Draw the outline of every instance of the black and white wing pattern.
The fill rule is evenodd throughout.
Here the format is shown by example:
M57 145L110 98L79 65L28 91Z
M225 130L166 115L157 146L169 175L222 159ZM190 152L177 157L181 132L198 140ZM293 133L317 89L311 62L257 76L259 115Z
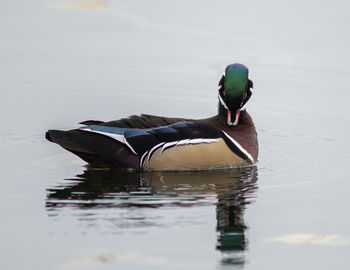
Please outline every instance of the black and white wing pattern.
M238 166L252 164L254 161L250 154L225 132L216 128L202 123L194 122L181 122L170 125L147 129L122 128L100 125L91 125L80 128L81 131L96 133L109 137L127 146L131 152L139 157L139 168L146 170L192 170L215 168L236 167Z

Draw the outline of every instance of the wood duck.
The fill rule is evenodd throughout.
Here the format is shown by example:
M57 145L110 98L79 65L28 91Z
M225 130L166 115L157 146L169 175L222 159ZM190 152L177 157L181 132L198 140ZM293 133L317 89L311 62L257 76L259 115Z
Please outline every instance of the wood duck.
M242 167L254 164L258 157L258 143L256 129L250 116L243 107L252 95L253 82L248 78L248 68L241 64L232 64L227 66L224 73L219 82L218 99L219 99L218 114L210 118L198 119L173 118L143 114L139 116L135 115L118 120L106 122L91 120L81 122L82 127L68 131L50 130L46 132L46 139L59 145L80 157L94 167L101 167L134 169L143 171L192 170L201 170Z

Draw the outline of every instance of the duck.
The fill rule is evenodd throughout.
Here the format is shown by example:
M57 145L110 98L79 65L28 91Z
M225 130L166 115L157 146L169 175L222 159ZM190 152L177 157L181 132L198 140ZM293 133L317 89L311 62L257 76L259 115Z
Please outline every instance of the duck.
M83 126L68 131L56 130L48 130L45 135L48 141L55 143L84 160L92 167L99 168L114 168L144 171L183 171L237 168L255 165L258 158L258 139L256 129L253 121L246 109L246 104L252 95L253 82L248 78L249 72L247 66L237 63L227 65L218 84L218 113L212 117L201 119L177 118L159 116L146 114L136 115L112 121L87 120L79 123Z

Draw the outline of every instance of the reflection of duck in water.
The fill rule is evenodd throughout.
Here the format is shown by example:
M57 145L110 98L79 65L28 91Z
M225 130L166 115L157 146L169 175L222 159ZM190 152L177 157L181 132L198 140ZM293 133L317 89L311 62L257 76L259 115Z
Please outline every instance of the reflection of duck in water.
M210 118L197 120L190 119L161 117L149 115L133 116L129 118L109 122L95 121L89 121L81 122L86 126L68 131L50 130L46 133L46 138L50 141L58 144L67 150L75 154L95 167L108 167L140 169L144 171L185 170L190 170L239 167L253 164L257 161L258 151L258 142L254 124L250 116L243 108L251 96L252 81L248 77L248 69L243 64L233 64L226 67L225 72L219 83L219 107L218 114Z
M68 183L57 187L48 189L46 207L53 214L63 207L71 207L84 209L119 208L132 210L143 208L173 207L196 206L203 204L216 204L216 213L218 237L217 248L223 253L223 263L244 263L244 253L247 243L245 239L245 231L247 227L244 223L244 209L254 196L256 189L257 174L256 167L248 167L237 170L229 170L193 173L188 172L178 173L167 172L161 173L130 173L117 170L87 170L75 179L71 179ZM147 216L145 216L143 222L151 227L153 223L147 223Z
M256 176L251 175L250 183L244 182L237 183L236 188L228 191L224 194L218 192L218 199L216 211L217 225L217 230L219 233L217 247L222 253L224 255L223 262L228 263L244 263L244 251L246 248L247 243L245 235L245 231L247 228L244 221L244 211L246 204L250 204L249 198L254 195L256 188L255 184Z
M244 253L247 243L245 235L246 226L244 220L244 210L246 206L254 196L256 189L257 174L256 167L251 167L243 170L235 171L226 171L213 173L183 174L174 173L162 174L153 174L151 180L151 187L163 187L162 184L167 186L168 191L182 185L188 185L193 195L200 193L206 193L215 192L217 197L216 210L217 227L218 235L217 248L223 253L223 263L234 264L244 263ZM176 191L179 195L182 192L188 193L187 189L181 189Z

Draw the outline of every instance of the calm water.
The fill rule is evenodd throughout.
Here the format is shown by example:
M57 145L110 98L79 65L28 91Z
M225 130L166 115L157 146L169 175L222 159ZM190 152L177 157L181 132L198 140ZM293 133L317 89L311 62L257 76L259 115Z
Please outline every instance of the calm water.
M350 48L348 5L346 1L218 1L67 1L16 0L3 2L0 9L0 150L1 169L0 212L0 254L2 268L11 269L276 269L349 269L347 257L350 251L350 180L349 106ZM50 128L68 129L76 127L78 122L89 119L110 120L141 113L200 118L215 114L217 103L217 83L225 66L233 62L241 62L249 66L255 92L247 108L255 120L259 135L260 153L258 166L239 170L193 173L124 173L119 171L87 169L81 160L44 140L44 132Z

